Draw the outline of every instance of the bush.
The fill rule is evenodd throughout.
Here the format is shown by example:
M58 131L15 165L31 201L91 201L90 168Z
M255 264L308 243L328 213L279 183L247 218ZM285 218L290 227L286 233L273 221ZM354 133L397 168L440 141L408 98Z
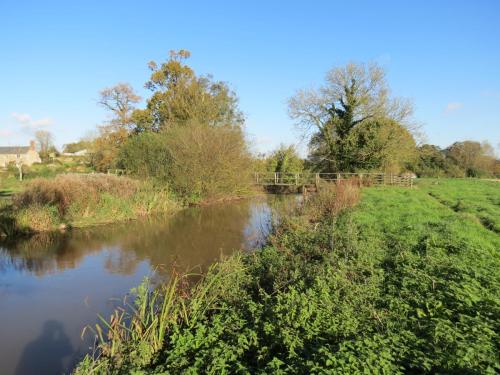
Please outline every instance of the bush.
M204 199L215 199L227 196L238 195L247 190L251 182L251 157L241 128L237 126L225 126L215 127L198 124L193 124L189 126L175 127L165 133L167 146L171 158L170 177L173 188L182 194L189 197Z
M153 177L163 180L167 180L171 164L170 155L165 142L165 136L157 133L146 132L130 137L120 150L119 159L119 165L129 173L146 178Z
M308 211L308 215L318 219L322 217L326 214L337 214L346 209L354 207L359 202L360 196L360 184L359 179L350 179L348 180L340 180L335 183L325 183L319 186L318 193L312 196L307 203L306 207Z
M56 207L61 217L65 215L70 205L82 202L96 202L103 193L107 193L121 197L129 197L138 190L138 182L131 179L117 176L100 174L68 174L64 175L59 175L52 179L38 178L29 182L26 188L23 192L14 195L13 200L14 205L18 209L28 208L36 205L41 206L47 205Z
M243 130L238 126L211 126L194 123L175 126L161 133L145 133L134 136L129 139L121 151L121 165L130 172L145 177L154 177L168 182L177 193L191 201L219 199L223 197L238 195L248 190L251 180L252 160L244 138Z

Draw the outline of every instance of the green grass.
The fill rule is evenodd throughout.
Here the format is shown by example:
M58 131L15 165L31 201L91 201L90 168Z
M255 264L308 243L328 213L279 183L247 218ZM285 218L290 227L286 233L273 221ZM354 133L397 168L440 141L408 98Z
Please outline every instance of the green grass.
M458 213L463 213L465 218L476 219L480 222L487 228L497 233L500 233L500 182L471 179L434 179L432 180L424 180L417 186L422 190L426 192L440 202Z
M75 372L79 374L164 373L366 373L392 374L403 373L493 374L499 372L500 292L500 236L477 220L450 208L428 193L434 186L422 184L418 189L384 187L363 189L361 203L353 210L346 208L339 215L325 214L318 218L314 213L325 205L325 197L310 202L302 209L283 219L268 247L250 254L233 256L216 264L194 288L185 286L175 288L175 308L161 318L164 324L155 323L152 335L139 324L126 324L124 319L111 319L111 339L102 338L98 360L88 355ZM144 296L150 294L144 285L137 295L141 311L151 311L147 319L132 310L132 320L151 322L160 315L164 291L153 295L156 302L152 306ZM475 191L478 201L488 202L491 185L470 185L466 182L447 182L438 185L444 198L448 189L450 196L465 190ZM162 326L163 341L157 337ZM173 297L167 293L169 307Z

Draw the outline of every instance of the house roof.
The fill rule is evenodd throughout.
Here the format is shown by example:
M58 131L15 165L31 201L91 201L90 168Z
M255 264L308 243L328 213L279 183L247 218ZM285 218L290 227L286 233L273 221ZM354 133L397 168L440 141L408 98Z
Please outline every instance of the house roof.
M8 146L6 147L0 147L0 154L26 154L30 149L30 147L28 146Z

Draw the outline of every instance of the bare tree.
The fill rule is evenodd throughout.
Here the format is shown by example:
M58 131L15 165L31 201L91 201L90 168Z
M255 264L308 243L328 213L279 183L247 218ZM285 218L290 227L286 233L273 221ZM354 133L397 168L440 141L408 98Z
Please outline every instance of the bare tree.
M53 146L53 136L49 131L45 130L39 130L35 132L35 138L38 144L40 152L40 154L46 155Z
M128 127L130 123L131 112L135 109L135 104L140 103L141 97L137 95L131 85L127 83L119 83L114 86L100 90L100 98L98 103L113 113L114 118L110 121L114 125L122 127Z
M350 63L345 66L334 68L326 74L326 83L318 89L307 89L299 90L289 101L289 114L295 120L305 136L316 134L327 151L324 157L336 160L338 168L349 169L349 151L352 147L348 144L351 133L355 128L368 121L384 119L390 119L410 127L410 117L413 111L411 103L407 100L398 98L392 99L386 82L384 69L375 64L369 65Z

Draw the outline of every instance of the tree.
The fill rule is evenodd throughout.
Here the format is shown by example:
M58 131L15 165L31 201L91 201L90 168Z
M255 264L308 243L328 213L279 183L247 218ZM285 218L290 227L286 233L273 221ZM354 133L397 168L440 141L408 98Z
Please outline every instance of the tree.
M75 153L79 151L86 150L87 150L92 146L92 142L88 140L83 139L79 140L80 141L65 144L63 150L63 152L68 153Z
M380 170L392 173L399 173L403 171L411 169L417 159L416 143L411 133L403 126L393 120L380 118L378 119L370 119L357 126L353 131L353 137L355 140L353 152L354 158L353 162L357 169L364 170Z
M447 162L445 154L439 147L434 145L429 144L425 144L420 146L417 150L418 154L418 158L416 168L416 172L418 176L437 177L444 175L447 168Z
M412 113L412 107L409 102L399 99L390 99L389 90L386 83L384 70L375 64L367 65L349 63L345 67L335 68L329 71L326 78L326 84L317 90L299 90L289 101L289 115L298 121L298 125L306 136L313 132L312 143L322 146L316 148L316 157L324 160L330 171L351 171L356 169L356 146L357 140L353 130L370 121L375 121L388 119L404 125L410 128L409 118Z
M53 136L49 131L45 130L39 130L35 132L35 138L38 145L40 157L43 159L46 159L51 151L55 151L55 149L53 143Z
M131 124L131 114L135 108L135 104L140 103L141 97L137 95L129 83L119 83L114 86L106 88L100 91L100 98L98 102L99 104L112 113L112 118L108 124L118 127L128 128Z
M95 139L91 148L91 157L92 163L97 170L101 171L105 171L111 168L115 168L120 147L127 139L131 131L132 125L132 114L136 105L141 99L134 91L132 87L126 83L120 83L115 86L103 89L100 93L100 98L98 103L108 110L111 115L111 119L103 125L99 127L99 136Z
M202 76L198 77L190 67L184 63L190 56L190 52L185 50L170 51L170 56L167 61L159 65L153 61L148 64L152 72L150 79L146 84L146 88L150 89L153 94L148 100L146 109L134 111L132 116L136 131L160 131L176 125L184 125L192 123L205 123L212 126L221 125L235 125L243 123L243 117L237 106L237 99L235 95L223 81L213 81L211 76Z
M298 173L303 171L304 167L304 161L300 157L297 152L294 146L286 146L282 144L282 145L269 156L267 160L267 171L271 172L284 173Z
M152 132L144 132L133 136L129 137L120 150L119 157L119 164L122 168L135 175L145 178L153 177L162 180L168 180L171 163L169 150L168 150L164 135Z
M446 155L459 167L463 169L468 177L478 177L482 175L490 175L494 174L496 160L493 147L487 142L482 143L474 141L465 141L461 142L456 142L446 149Z

